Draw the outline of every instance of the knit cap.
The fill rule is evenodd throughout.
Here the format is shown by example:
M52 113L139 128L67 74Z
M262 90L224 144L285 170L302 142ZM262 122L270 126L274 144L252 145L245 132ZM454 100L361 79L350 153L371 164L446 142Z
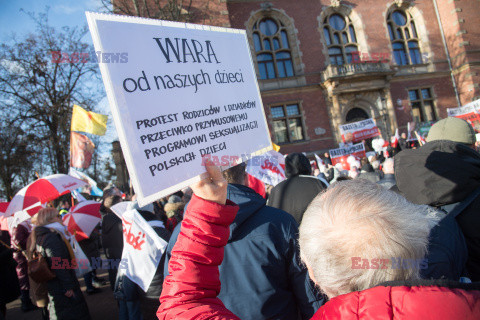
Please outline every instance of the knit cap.
M465 120L458 118L452 117L448 117L437 122L432 126L428 134L427 141L428 142L439 140L447 140L466 144L471 145L475 143L476 139L474 130L470 124Z

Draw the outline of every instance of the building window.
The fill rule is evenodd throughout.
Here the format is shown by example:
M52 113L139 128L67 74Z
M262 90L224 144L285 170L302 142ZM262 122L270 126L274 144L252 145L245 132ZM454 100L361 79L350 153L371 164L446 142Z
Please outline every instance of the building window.
M298 104L287 104L285 105L277 106L273 106L270 108L273 121L274 137L276 143L286 143L304 140L304 133L302 117L299 106Z
M345 17L337 13L332 13L324 19L323 27L324 37L327 45L330 64L337 65L342 65L346 63L352 63L354 53L358 52L357 40L354 28L352 23L348 17Z
M410 13L400 10L396 10L387 15L387 26L393 50L393 56L397 65L409 65L420 64L422 63L421 54L419 46L419 40L416 29L415 23Z
M269 79L290 77L294 76L294 71L293 67L291 50L286 27L282 22L274 18L262 18L254 24L253 29L252 37L257 60L258 67L260 75L260 79Z
M434 104L434 100L432 96L430 88L424 88L422 89L409 90L409 97L411 102L413 119L416 122L436 121L435 109Z

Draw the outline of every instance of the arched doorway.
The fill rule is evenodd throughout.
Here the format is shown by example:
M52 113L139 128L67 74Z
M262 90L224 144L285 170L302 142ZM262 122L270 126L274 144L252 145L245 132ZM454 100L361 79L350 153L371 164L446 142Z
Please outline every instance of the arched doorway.
M358 121L365 120L370 118L368 114L363 109L359 108L351 108L353 109L349 110L346 116L346 120L345 118L346 123L356 122Z

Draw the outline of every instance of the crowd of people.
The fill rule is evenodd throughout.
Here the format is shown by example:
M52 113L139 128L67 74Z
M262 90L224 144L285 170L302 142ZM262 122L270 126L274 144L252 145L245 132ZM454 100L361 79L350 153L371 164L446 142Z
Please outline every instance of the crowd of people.
M28 273L28 263L35 253L45 257L50 269L54 258L74 259L78 251L77 244L89 260L101 258L121 260L124 243L122 221L111 208L124 200L121 191L114 187L105 190L100 209L102 219L89 238L77 243L62 222L61 213L68 212L70 203L62 201L57 208L42 208L31 220L20 224L11 232L11 239L2 239L5 245L0 245L0 280L5 284L0 290L0 320L5 314L5 304L21 296L21 310L28 312L40 306L44 319L91 319L90 313L78 280L83 277L87 294L96 294L108 280L121 320L155 319L331 319L480 319L480 155L475 149L476 135L467 121L448 117L432 126L425 145L412 148L403 137L395 150L373 154L361 159L349 159L349 171L341 165L333 165L327 152L320 167L313 167L304 153L290 153L285 158L285 180L273 187L253 186L244 163L221 172L212 162L206 164L208 177L185 189L141 208L134 198L128 208L135 209L167 245L151 283L146 293L120 269L108 268L108 279L101 279L94 268L80 275L75 269L53 268L54 277L42 284L32 280Z

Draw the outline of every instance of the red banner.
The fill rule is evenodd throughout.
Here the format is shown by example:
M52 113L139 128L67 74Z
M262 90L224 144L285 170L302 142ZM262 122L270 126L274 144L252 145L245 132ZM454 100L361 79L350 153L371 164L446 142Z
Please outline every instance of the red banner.
M329 150L331 160L333 165L341 163L345 171L346 170L350 170L350 166L347 160L349 156L354 156L358 161L366 156L365 148L363 143L359 143L354 145L353 145L336 149Z
M340 130L342 138L344 142L359 142L366 139L375 137L380 135L380 132L373 119L372 118L360 121L343 125L340 125Z
M70 151L70 166L76 168L80 168L87 169L90 165L95 146L89 138L84 135L80 134L76 132L71 132Z

